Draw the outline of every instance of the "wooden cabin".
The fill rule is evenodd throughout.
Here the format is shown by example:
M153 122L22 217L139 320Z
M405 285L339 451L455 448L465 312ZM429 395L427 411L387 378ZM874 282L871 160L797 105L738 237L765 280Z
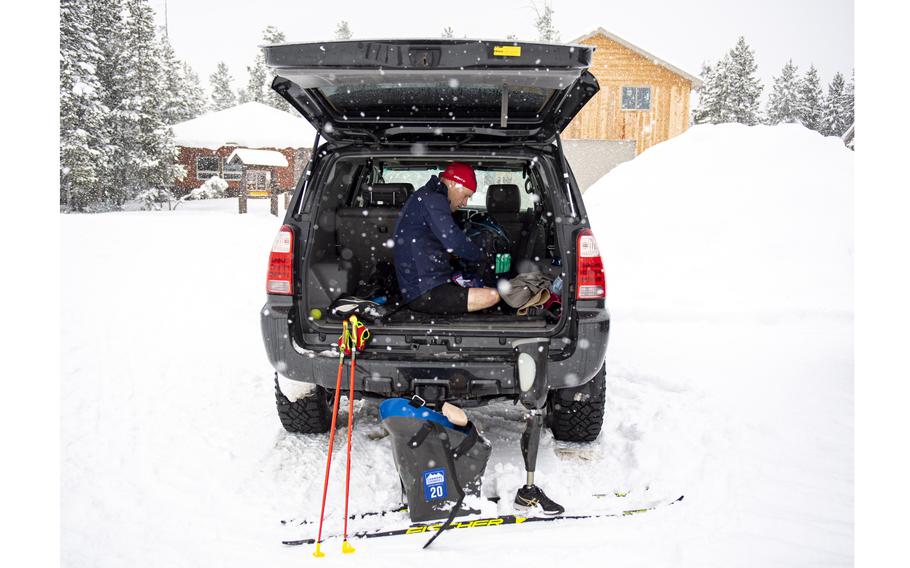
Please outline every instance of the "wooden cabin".
M562 137L567 140L635 141L635 153L639 154L651 146L680 134L688 128L691 90L701 85L700 79L606 31L601 27L568 43L596 46L590 70L598 80L600 91L581 111L564 131Z

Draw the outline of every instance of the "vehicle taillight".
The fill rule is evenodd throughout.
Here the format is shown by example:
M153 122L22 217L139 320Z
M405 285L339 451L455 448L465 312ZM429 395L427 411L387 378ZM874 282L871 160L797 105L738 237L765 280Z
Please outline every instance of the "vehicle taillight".
M267 280L267 293L272 294L293 295L293 249L294 233L290 226L284 224L280 229L275 239L270 253Z
M590 229L583 229L577 234L576 299L605 299L606 288L603 264L595 237Z

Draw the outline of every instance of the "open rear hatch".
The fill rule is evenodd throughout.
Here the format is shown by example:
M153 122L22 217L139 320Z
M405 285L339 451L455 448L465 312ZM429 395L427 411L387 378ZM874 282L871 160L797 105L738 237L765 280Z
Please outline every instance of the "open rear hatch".
M551 142L599 89L596 78L588 71L594 48L586 46L468 40L430 39L426 40L375 40L271 45L263 46L266 62L276 74L272 86L329 141L386 143L450 141Z

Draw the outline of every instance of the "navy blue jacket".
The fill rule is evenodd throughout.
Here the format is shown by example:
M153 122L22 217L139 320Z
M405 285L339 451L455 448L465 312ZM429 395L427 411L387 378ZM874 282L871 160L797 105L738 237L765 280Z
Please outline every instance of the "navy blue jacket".
M447 189L437 176L432 176L428 182L408 198L403 207L394 232L394 262L398 281L404 302L408 303L436 287L450 281L452 269L449 260L450 254L454 254L467 261L478 262L482 257L482 250L468 239L466 235L455 223L447 196Z

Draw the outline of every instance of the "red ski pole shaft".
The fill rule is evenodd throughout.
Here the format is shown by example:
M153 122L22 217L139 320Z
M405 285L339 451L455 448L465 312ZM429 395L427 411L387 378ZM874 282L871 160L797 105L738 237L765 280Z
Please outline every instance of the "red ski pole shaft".
M351 460L351 452L353 421L354 405L354 388L356 368L356 356L357 349L356 338L352 347L351 368L349 379L349 410L347 440L347 455L345 493L344 524L344 536L343 553L351 553L355 550L347 543L348 531L348 511L350 482Z
M343 324L343 332L339 347L340 354L339 361L339 367L336 380L336 384L335 395L328 448L324 484L320 515L320 520L314 556L319 557L325 556L320 550L321 534L323 526L326 498L333 451L333 447L339 407L345 350L348 339L347 320Z
M354 379L357 375L357 349L361 347L361 338L358 334L357 316L351 316L351 373L348 378L348 452L347 471L345 475L344 486L344 544L342 544L342 552L349 554L355 550L348 542L348 502L351 492L351 441L354 430Z

